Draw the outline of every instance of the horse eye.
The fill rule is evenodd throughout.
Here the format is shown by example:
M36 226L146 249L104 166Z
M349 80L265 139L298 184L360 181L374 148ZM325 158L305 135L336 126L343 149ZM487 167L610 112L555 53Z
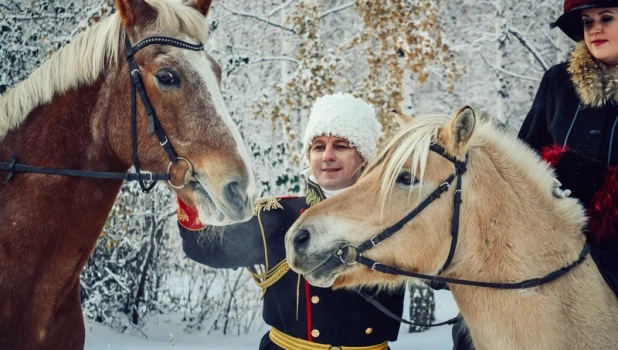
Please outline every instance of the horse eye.
M414 179L409 171L402 171L398 176L396 182L402 184L406 186L410 186L414 181L414 183L418 182Z
M170 87L173 86L178 86L180 82L180 80L173 71L167 70L168 69L164 69L162 70L161 70L156 73L156 77L159 84Z

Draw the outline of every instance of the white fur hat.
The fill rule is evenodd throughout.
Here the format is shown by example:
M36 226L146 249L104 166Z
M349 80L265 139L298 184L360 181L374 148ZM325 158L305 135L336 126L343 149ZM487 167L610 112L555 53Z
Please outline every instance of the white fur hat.
M378 139L381 135L381 126L376 118L374 110L371 106L362 100L346 93L330 94L317 99L312 108L303 141L303 152L309 161L309 152L314 138L322 135L335 136L347 139L356 149L364 160L370 161L376 154Z

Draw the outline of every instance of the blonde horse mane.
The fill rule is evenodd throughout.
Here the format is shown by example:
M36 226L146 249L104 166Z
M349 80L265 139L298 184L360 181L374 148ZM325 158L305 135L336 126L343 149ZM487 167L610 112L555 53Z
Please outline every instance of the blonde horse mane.
M381 171L381 180L375 189L380 193L380 203L383 210L398 176L404 167L422 184L430 148L437 138L440 131L450 119L450 115L428 115L416 118L412 121L403 123L400 129L392 139L381 149L377 157L368 167L364 174L374 171ZM541 160L537 153L518 139L514 134L501 127L497 126L490 118L479 118L473 135L469 143L470 150L483 145L489 145L502 150L501 154L512 162L520 165L531 181L536 182L540 189L551 189L555 184L555 175L549 164ZM568 215L575 217L582 223L585 219L582 214L575 214L581 212L573 202L563 201L559 205L567 209ZM539 191L540 195L545 195L549 199L552 195L550 190ZM408 170L406 163L410 166Z
M0 142L9 131L18 127L26 118L32 110L43 104L51 102L55 95L65 92L82 84L93 84L106 68L117 66L119 57L124 50L125 31L120 16L116 13L105 20L95 25L79 35L71 42L53 55L26 79L7 91L6 95L0 98ZM178 1L162 0L146 0L149 4L157 10L158 14L156 20L152 25L155 32L170 35L169 33L186 34L205 43L208 34L203 15Z

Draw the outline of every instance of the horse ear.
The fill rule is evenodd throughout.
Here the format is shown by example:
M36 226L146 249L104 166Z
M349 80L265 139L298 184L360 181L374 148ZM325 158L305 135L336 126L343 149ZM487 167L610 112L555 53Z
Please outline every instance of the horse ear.
M116 6L122 21L126 29L131 32L134 27L144 27L149 23L156 18L157 14L156 10L143 0L116 0Z
M467 146L475 128L477 116L474 110L470 106L465 106L459 110L453 118L439 132L438 137L440 142L450 154L457 156L463 156L467 151Z
M396 109L393 109L389 112L395 115L397 119L397 121L399 125L400 126L404 125L410 122L414 119L412 116L408 116L402 113L400 110Z
M212 3L212 0L191 0L186 4L189 6L194 8L199 11L202 15L206 17L208 13Z

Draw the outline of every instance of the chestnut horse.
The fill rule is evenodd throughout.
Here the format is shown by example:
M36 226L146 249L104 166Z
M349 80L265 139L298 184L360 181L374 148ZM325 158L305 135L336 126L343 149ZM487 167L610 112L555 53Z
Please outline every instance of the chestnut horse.
M554 197L555 181L552 170L529 148L513 136L495 127L491 121L478 119L472 108L464 108L453 117L435 116L413 119L403 117L402 128L384 148L354 186L306 211L288 232L286 238L287 259L290 267L316 286L342 288L363 285L393 286L404 281L406 277L394 275L389 271L406 271L410 274L437 275L448 284L466 322L476 349L615 349L618 342L618 300L603 278L588 252L583 229L586 221L583 208L576 199ZM456 284L462 280L486 283L493 288ZM369 264L375 271L365 265L365 261L378 261L377 265Z
M5 165L0 186L0 349L83 349L85 332L80 304L79 275L94 247L122 183L122 177L133 164L147 171L168 174L178 197L197 207L202 221L214 224L224 224L249 219L256 186L247 151L225 107L220 89L221 67L203 50L208 28L206 17L212 0L194 0L187 4L161 0L116 0L118 12L81 34L0 99L0 161ZM111 180L22 172L24 166L120 174L120 179ZM143 86L131 91L138 75ZM161 142L148 134L156 132ZM132 101L138 106L133 114ZM18 165L10 161L15 155Z

